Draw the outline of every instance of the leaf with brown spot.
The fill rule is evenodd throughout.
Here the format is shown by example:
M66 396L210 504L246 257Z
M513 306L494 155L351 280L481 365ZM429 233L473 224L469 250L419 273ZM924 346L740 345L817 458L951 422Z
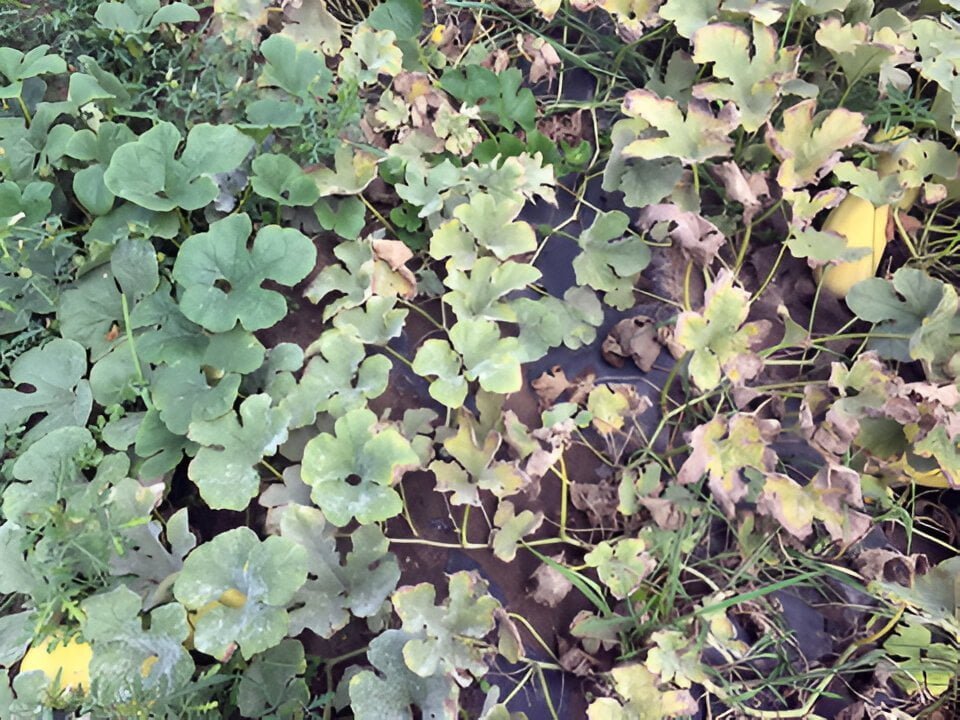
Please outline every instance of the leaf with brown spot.
M863 121L863 115L841 108L830 111L822 121L815 127L816 100L810 99L798 103L784 111L782 116L783 130L776 130L768 124L766 139L769 148L781 162L776 178L783 189L792 189L818 183L841 159L841 150L864 139L868 130Z
M682 484L697 482L705 474L709 474L709 484L714 498L728 516L733 517L735 504L746 496L747 486L740 475L744 468L752 468L764 472L772 470L776 455L769 445L779 433L779 424L776 420L760 419L753 415L737 413L728 420L718 417L694 429L689 435L688 442L691 448L691 453L678 472L677 480Z

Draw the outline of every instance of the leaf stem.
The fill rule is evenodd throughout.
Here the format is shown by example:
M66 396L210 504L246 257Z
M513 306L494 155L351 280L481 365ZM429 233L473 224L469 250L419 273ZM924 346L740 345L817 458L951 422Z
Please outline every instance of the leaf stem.
M152 404L150 400L149 394L146 389L147 384L145 379L136 349L131 325L128 298L125 293L121 293L121 302L125 333L137 376L139 389L139 394L147 409L152 409Z

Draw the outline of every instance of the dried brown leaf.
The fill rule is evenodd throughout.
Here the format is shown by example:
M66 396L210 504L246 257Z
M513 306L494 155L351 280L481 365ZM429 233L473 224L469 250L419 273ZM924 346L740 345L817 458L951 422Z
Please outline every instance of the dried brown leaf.
M662 349L657 329L652 318L641 315L619 321L610 331L601 346L602 356L607 362L619 368L623 367L626 359L630 358L642 372L650 372Z
M536 379L532 381L531 385L538 397L541 408L546 408L550 406L565 392L573 386L567 378L563 369L558 365L552 367L549 372L544 372Z
M573 584L569 581L565 575L550 565L543 563L534 571L532 578L534 589L531 596L533 600L539 604L552 608L557 607L573 588ZM561 565L565 562L565 555L561 553L550 558Z
M674 204L665 203L648 206L641 212L638 223L643 230L648 231L661 224L666 224L666 234L681 250L684 256L703 266L708 265L716 256L726 239L717 227L696 213L683 210Z

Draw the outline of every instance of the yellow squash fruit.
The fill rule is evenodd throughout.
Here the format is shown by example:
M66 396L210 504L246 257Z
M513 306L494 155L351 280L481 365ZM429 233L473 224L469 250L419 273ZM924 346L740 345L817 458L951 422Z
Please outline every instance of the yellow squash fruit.
M948 489L953 487L940 467L933 459L917 457L911 453L905 453L901 460L902 467L904 474L916 484L925 487L940 489Z
M247 597L243 592L235 588L229 588L222 593L218 599L205 604L196 610L188 611L187 615L187 619L189 627L189 633L188 637L184 642L184 647L190 650L194 648L194 632L199 619L218 606L224 606L235 609L243 607L246 603Z
M247 598L245 594L239 590L234 588L229 588L223 592L219 598L220 603L228 607L236 609L244 606L246 602Z
M889 215L889 206L876 207L868 201L850 194L835 208L829 213L822 230L836 232L845 238L848 248L856 249L863 248L869 251L865 256L853 261L840 263L825 268L822 273L822 285L824 289L843 299L854 285L875 275L886 245L886 228Z
M93 652L91 646L74 638L63 642L61 637L48 637L38 645L32 646L21 661L20 672L42 671L52 684L56 681L58 689L87 691L90 685L89 667Z

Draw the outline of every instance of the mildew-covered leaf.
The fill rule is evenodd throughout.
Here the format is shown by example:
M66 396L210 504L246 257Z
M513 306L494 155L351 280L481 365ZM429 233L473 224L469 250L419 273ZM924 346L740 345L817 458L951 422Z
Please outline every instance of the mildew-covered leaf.
M285 608L307 577L307 550L291 540L273 535L262 542L248 527L240 527L222 533L193 550L187 557L173 588L175 598L189 610L197 610L209 603L219 601L226 591L239 592L243 597L242 603L218 604L196 619L194 643L197 650L221 660L227 659L238 645L244 658L248 659L278 644L289 630L289 618Z
M753 468L762 472L771 472L776 455L769 445L780 431L778 421L760 419L752 415L737 413L729 419L717 417L697 427L690 433L688 441L691 448L691 454L680 468L677 479L682 485L699 481L705 474L709 474L709 483L713 496L728 516L733 516L735 504L745 497L748 489L741 475L743 468Z
M71 340L56 338L41 347L32 348L21 355L13 362L9 374L13 387L0 389L0 429L9 435L35 414L43 416L21 436L24 447L59 428L85 425L92 408L92 394L88 381L84 379L87 369L86 353L81 345ZM23 386L30 386L28 392Z
M591 703L587 710L588 720L624 720L624 718L635 718L639 720L660 720L664 718L685 717L696 714L698 707L697 702L688 690L659 690L657 676L641 663L616 666L611 672L615 690L622 700L611 698L600 698Z
M189 439L202 445L188 467L188 476L198 486L201 496L211 509L243 510L259 492L260 476L255 466L266 456L273 455L280 444L287 440L289 415L283 410L271 406L271 398L264 394L248 396L239 407L239 421L233 412L213 420L191 422L188 432Z
M517 515L512 501L504 500L499 503L494 519L495 528L491 535L491 543L494 554L501 560L505 562L512 562L515 558L518 547L524 537L534 532L542 525L544 518L543 513L524 510Z
M601 581L615 598L622 599L627 598L637 590L645 577L656 567L657 561L647 550L646 542L639 538L625 538L613 544L604 540L584 556L584 562L590 567L596 569Z
M412 707L418 708L421 717L449 720L455 717L458 711L459 687L450 676L436 675L424 678L411 671L404 659L403 650L407 643L417 636L399 630L387 630L371 641L366 655L374 670L362 670L350 678L348 685L351 708L358 720L412 720L415 716Z
M460 571L449 576L449 590L447 599L439 605L435 604L436 587L428 582L399 588L392 597L395 610L402 622L402 630L412 636L403 646L403 657L408 668L423 679L439 674L453 674L461 677L467 672L476 677L482 677L487 671L487 657L492 651L481 642L494 628L494 612L500 608L500 603L488 593L487 583L475 572Z
M436 477L437 483L436 487L439 492L451 492L450 502L454 505L467 505L481 506L480 490L487 491L501 499L519 493L530 481L520 470L516 463L495 459L503 440L500 433L491 429L484 434L477 421L469 412L463 410L459 413L457 433L443 441L443 448L455 462L436 460L429 467Z
M120 697L136 697L141 702L156 701L183 690L194 674L194 663L183 644L190 630L185 609L175 602L153 608L145 628L146 613L141 614L142 598L122 584L112 591L91 596L82 603L84 639L93 644L93 657L90 664L90 675L95 681L95 697L108 704Z
M280 408L290 413L290 426L296 428L312 424L320 411L338 417L353 409L365 406L367 400L378 397L386 390L392 363L385 355L367 355L363 343L351 333L340 329L333 329L325 331L308 349L309 361L299 382L279 403Z
M521 290L540 279L541 272L529 264L510 261L502 262L490 257L483 257L476 261L470 271L463 271L453 262L448 263L448 274L444 282L450 290L443 297L459 320L479 318L516 323L517 316L509 296L513 292Z
M335 422L335 435L323 433L312 439L305 448L302 472L304 481L313 488L312 498L332 523L342 527L355 517L361 524L384 521L400 513L402 506L399 494L392 487L406 471L419 465L419 459L407 440L394 427L379 427L374 413L365 408L357 408L348 412Z

